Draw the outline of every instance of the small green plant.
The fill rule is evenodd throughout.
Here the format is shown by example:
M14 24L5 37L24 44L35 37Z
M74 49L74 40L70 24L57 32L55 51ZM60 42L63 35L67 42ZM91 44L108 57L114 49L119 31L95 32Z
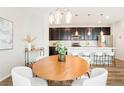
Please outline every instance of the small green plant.
M67 49L62 43L58 41L55 45L56 47L55 48L55 52L56 50L59 54L64 55L66 54L67 50Z

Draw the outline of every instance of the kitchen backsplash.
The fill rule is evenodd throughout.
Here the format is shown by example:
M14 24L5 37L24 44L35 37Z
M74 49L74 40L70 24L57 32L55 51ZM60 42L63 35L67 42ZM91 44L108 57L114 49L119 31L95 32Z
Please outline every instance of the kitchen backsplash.
M63 43L65 46L70 47L71 47L73 43L79 43L81 47L82 46L95 46L93 47L97 46L97 41L63 41L63 40L59 42ZM55 46L55 44L57 41L58 40L52 41L54 40L50 41L49 42L49 46Z

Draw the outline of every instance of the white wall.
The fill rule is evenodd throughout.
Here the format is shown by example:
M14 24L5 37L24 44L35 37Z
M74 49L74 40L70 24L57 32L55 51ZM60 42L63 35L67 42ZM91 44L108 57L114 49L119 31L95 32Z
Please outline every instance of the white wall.
M25 43L23 41L24 37L28 34L31 33L32 35L37 37L36 41L34 43L37 47L41 46L45 46L46 51L47 49L46 55L48 55L48 43L49 45L48 36L48 12L46 12L45 8L41 9L37 8L0 8L0 17L2 17L9 20L13 21L13 49L11 50L0 50L0 80L4 79L10 72L12 68L13 67L19 65L24 65L24 51Z
M124 27L123 29L122 25L120 21L118 22L117 22L112 25L113 39L113 44L116 50L116 58L123 60L124 60Z

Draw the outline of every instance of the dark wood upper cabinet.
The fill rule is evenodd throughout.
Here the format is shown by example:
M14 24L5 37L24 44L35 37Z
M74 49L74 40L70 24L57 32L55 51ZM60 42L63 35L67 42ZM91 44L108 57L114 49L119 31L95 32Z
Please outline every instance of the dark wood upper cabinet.
M100 35L100 32L103 31L103 34L106 35L110 35L111 34L110 31L110 27L79 27L75 28L77 27L74 27L70 28L49 28L49 40L75 40L73 38L73 34L74 36L77 29L79 36L80 34L79 39L80 40L97 40L98 39L98 35ZM88 33L90 30L91 35L88 35Z
M59 31L59 39L57 40L64 40L64 36L65 32L64 33L64 28L57 28Z
M110 29L110 27L103 27L105 28L101 28L103 32L104 35L110 35L111 34Z
M81 40L85 40L85 32L86 28L77 28L78 34L80 35L79 38Z
M100 35L101 29L100 27L94 27L96 28L92 28L92 40L98 40L98 35Z
M60 28L60 40L70 40L70 35L69 37L70 33L70 29L66 28Z
M59 35L59 30L56 28L50 28L49 31L49 39L52 40L58 40L60 36Z
M92 29L92 40L98 40L98 35L100 35L101 31L103 31L103 35L110 35L110 27L101 27L103 28L99 27L96 27Z
M73 40L73 34L74 36L76 32L76 28L70 28L70 40Z
M92 40L92 29L90 28L85 28L85 40ZM88 34L89 32L90 34L91 35Z

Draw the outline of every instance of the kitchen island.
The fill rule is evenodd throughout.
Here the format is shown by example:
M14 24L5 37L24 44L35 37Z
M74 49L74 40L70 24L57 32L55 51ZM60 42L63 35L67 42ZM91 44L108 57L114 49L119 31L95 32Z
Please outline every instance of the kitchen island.
M93 53L96 52L112 52L114 48L110 47L91 47L87 46L89 47L67 47L68 51L68 53L67 51L68 55L75 54L76 55L77 53L77 55L83 52Z
M83 56L83 54L87 54L86 53L90 55L88 56L91 60L91 64L97 63L95 62L96 60L98 65L99 63L102 64L100 63L108 64L108 60L110 64L112 63L112 59L113 55L112 57L107 55L108 53L112 53L114 50L114 48L110 47L67 47L68 50L67 53L69 55ZM100 57L94 55L97 53L101 53L100 56Z

